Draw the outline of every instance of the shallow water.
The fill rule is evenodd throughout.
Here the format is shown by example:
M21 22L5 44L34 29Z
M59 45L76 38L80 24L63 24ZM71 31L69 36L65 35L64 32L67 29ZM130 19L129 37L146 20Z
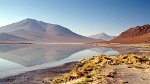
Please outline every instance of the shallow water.
M68 62L77 61L81 59L90 57L94 55L104 54L114 55L119 53L109 48L97 47L87 45L79 44L59 44L61 45L55 44L6 44L1 44L0 47L0 77L3 77L18 73L38 69L51 67L63 64Z

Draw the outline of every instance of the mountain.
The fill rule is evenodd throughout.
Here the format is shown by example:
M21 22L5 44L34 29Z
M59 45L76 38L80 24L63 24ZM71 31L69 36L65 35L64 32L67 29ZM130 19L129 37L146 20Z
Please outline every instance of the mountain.
M11 42L18 41L21 42L26 41L28 40L17 36L5 33L0 33L0 42Z
M5 32L5 33L20 37L21 38L27 39L33 42L52 42L59 43L63 42L67 43L72 42L90 42L97 41L99 40L92 39L75 33L70 30L69 29L56 24L44 23L46 22L38 21L33 19L27 18L28 19L24 19L24 20L1 27L0 26L0 31ZM2 41L1 39L0 41Z
M100 33L98 34L89 36L90 38L99 39L106 40L110 40L114 38L116 36L110 36L104 33Z
M147 25L139 26L131 28L123 32L117 37L111 40L111 42L122 43L150 43L150 26L148 23Z

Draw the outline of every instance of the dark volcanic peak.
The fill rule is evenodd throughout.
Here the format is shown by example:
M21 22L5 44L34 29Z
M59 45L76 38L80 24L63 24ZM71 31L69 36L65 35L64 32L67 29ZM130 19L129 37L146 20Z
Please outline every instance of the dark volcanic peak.
M124 43L150 43L150 25L148 24L141 26L137 26L129 29L123 32L117 37L112 40L111 41L111 42Z
M148 24L141 26L137 26L129 29L121 33L119 36L121 38L131 37L138 36L145 34L150 33L150 25Z

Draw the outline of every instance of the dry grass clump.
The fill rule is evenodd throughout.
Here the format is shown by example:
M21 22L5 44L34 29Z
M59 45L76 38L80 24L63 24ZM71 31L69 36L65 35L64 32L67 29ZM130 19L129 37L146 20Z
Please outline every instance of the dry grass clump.
M127 64L150 64L150 60L147 58L145 57L147 56L137 56L133 54L129 54L131 55L121 55L114 57L113 57L111 61L112 61L111 64L114 65Z
M81 60L71 72L64 75L64 76L57 78L52 81L52 84L64 83L65 82L76 79L80 78L84 78L87 80L82 81L82 84L86 83L87 84L87 82L91 82L93 81L100 80L101 78L101 82L102 82L106 81L103 78L102 72L101 70L106 67L104 66L113 65L121 65L125 64L128 65L132 65L132 67L143 69L146 67L143 68L143 66L148 66L149 68L150 64L150 60L145 56L144 55L140 56L139 56L135 54L122 54L124 55L111 56L103 55L97 56L87 59L85 59ZM81 83L76 83L79 84ZM131 66L130 67L131 69Z

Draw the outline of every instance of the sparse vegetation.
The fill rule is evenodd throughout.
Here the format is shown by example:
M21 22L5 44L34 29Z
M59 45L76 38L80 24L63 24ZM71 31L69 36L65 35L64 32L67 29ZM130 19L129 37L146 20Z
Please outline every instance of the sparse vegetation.
M97 56L91 57L93 58L85 59L81 60L71 72L64 75L65 76L59 77L58 77L52 81L52 84L56 84L63 83L77 79L82 78L84 78L84 80L80 81L78 81L74 84L85 84L96 81L103 83L106 83L106 80L102 70L103 69L106 67L112 65L110 66L121 65L128 65L128 68L134 68L132 67L136 68L141 69L149 68L150 64L150 60L144 55L128 54L121 54L123 55L111 56L103 55ZM111 73L106 76L108 77L112 77L113 79L113 75Z

